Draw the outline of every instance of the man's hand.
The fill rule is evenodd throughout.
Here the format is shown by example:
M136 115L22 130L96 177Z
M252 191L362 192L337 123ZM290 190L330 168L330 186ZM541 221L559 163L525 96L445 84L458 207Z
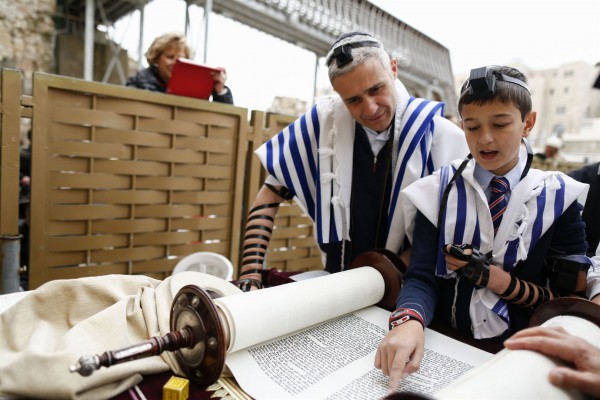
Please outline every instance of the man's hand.
M382 341L378 347L375 359L375 367L382 370L383 374L390 377L388 390L391 393L395 392L401 380L405 378L410 374L418 370L424 353L424 332L422 324L415 320L410 320L393 328Z
M252 270L248 270L241 272L238 280L231 282L236 286L244 292L261 289L263 288L263 278L260 272L261 270L256 269Z
M588 394L596 398L600 398L600 349L581 338L570 334L561 327L535 327L520 331L504 342L506 348L513 350L525 349L537 351L546 355L558 358L572 365L574 367L558 366L552 369L549 375L549 381L560 388L569 389L575 389Z

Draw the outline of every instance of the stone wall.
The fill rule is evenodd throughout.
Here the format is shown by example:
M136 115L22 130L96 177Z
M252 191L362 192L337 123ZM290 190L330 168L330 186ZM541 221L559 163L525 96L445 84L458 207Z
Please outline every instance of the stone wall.
M55 74L77 78L83 78L84 66L84 40L82 36L78 36L66 34L58 34L55 46ZM105 74L113 55L113 48L117 45L109 43L105 37L96 32L94 47L93 78L94 81L117 84L124 84L127 78L131 73L128 69L128 58L127 51L122 49L117 50L119 54L118 63L122 66L123 76L122 80L115 65L107 77Z
M82 19L73 17L65 17L57 7L58 0L0 0L0 68L10 68L23 71L23 94L32 95L32 72L50 73L78 78L83 78L84 29ZM129 73L127 51L119 50L119 62L123 67L124 77L119 76L117 69L113 68L112 73L105 77L105 70L112 57L112 47L105 37L96 31L94 51L94 80L118 84L123 84ZM21 138L23 147L29 144L28 133L30 126L30 119L22 119Z
M47 72L54 72L54 52L55 30L53 18L56 11L56 0L1 0L0 5L0 68L14 68L24 71L24 93L31 94L31 74L38 71Z

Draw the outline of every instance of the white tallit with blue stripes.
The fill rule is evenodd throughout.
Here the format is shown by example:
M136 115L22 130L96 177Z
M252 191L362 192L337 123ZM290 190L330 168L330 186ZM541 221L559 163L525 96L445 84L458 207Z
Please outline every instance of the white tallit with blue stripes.
M474 178L475 161L471 160L453 186L449 194L438 245L439 250L445 243L461 244L466 243L478 246L482 253L493 252L493 264L502 265L506 271L511 271L518 261L526 259L530 249L534 247L539 239L563 212L577 199L583 204L588 189L587 185L576 181L560 172L531 169L526 176L511 190L509 202L495 238L492 220L484 190ZM400 201L406 224L406 232L411 243L414 230L414 219L417 209L430 221L437 226L438 222L438 212L443 192L462 160L454 160L450 166L443 167L432 175L417 182L402 192ZM510 323L506 303L496 294L486 288L475 288L472 294L470 312L474 337L480 339L498 336L508 329ZM436 275L448 278L455 276L455 272L447 268L444 256L440 251L437 258ZM521 164L524 164L524 152L521 151ZM433 199L437 197L438 201L423 201L423 199Z
M296 200L313 220L316 227L316 239L319 244L350 240L349 233L350 209L355 121L337 94L318 100L312 109L261 146L256 153L271 176L296 195ZM402 84L395 80L398 101L394 124L394 142L392 164L394 169L393 186L388 217L388 233L387 248L393 251L399 251L404 234L398 234L403 224L401 213L396 212L399 193L401 189L423 176L430 174L434 169L455 158L465 156L468 152L461 130L443 118L443 104L410 97Z

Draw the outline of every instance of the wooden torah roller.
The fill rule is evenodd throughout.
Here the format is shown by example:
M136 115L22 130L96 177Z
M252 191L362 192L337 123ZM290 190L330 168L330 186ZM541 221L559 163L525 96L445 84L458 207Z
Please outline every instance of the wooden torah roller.
M146 357L158 355L166 351L174 352L179 366L190 380L202 386L208 386L219 378L224 367L226 354L241 348L245 348L299 329L296 325L287 326L279 321L274 321L270 312L265 312L266 307L283 308L292 315L309 314L302 318L307 327L374 304L387 309L392 309L401 284L401 275L395 265L387 257L380 254L370 256L368 263L373 263L373 268L356 266L346 271L250 292L215 298L197 285L188 285L181 288L173 299L170 314L170 332L161 337L154 337L146 341L99 355L83 356L70 368L70 372L77 372L83 376L88 376L98 369ZM323 307L324 304L336 304L335 307ZM289 320L290 324L297 323L298 318ZM271 326L268 330L256 329Z
M165 351L175 351L180 366L185 372L189 379L203 386L209 385L218 379L224 366L227 345L221 321L214 303L208 292L195 285L188 285L181 288L173 300L170 315L170 332L161 337L154 337L146 341L129 346L118 350L108 351L100 355L82 356L75 364L70 367L70 372L77 372L83 376L88 376L98 369L146 357L158 355Z

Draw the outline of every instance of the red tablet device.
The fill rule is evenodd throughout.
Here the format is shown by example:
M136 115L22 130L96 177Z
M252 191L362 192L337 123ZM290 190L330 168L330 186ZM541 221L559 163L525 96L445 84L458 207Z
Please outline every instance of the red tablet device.
M214 86L214 82L211 76L211 72L217 72L219 69L196 63L190 60L182 58L178 58L173 67L171 78L168 83L166 92L172 94L203 99L207 100L210 96Z

